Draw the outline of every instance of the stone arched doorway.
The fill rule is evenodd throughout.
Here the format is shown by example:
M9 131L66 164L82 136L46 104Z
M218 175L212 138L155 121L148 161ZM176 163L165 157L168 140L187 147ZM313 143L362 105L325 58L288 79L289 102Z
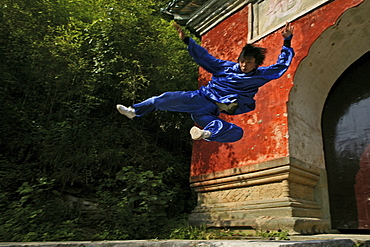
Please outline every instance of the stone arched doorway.
M370 66L370 52L368 52L348 68L340 77L332 88L328 96L324 109L322 119L323 140L328 178L328 182L332 228L337 229L370 229L370 174L369 176L370 165L368 159L370 149L370 80L369 76Z
M292 160L297 160L320 172L320 181L315 190L315 200L320 204L323 214L323 218L330 219L330 214L326 176L327 178L321 125L322 121L322 114L327 97L331 89L337 80L349 66L370 50L370 38L369 40L370 28L368 14L370 7L370 1L365 1L356 7L350 9L343 13L338 19L336 24L324 31L311 47L308 55L300 64L294 76L294 85L290 93L288 103L287 101L288 113L289 143L289 154Z

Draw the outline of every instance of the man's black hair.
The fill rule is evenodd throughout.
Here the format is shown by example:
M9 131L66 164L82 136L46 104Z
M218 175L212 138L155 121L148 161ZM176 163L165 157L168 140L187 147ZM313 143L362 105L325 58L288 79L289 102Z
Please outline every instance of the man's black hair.
M257 66L257 67L263 64L263 62L265 58L265 54L267 53L267 48L257 47L251 44L247 44L242 50L239 56L238 61L239 61L244 58L249 57L253 57L255 58L255 62Z

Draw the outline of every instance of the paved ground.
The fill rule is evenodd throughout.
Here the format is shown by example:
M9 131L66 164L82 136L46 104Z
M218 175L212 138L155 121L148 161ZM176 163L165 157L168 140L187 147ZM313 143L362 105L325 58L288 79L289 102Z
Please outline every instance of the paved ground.
M24 242L20 243L10 243L0 242L0 247L82 247L240 247L309 247L370 247L370 235L354 235L332 234L319 234L321 235L298 236L290 236L290 241L280 241L244 240L139 240L117 241L108 241L90 242L86 241L72 242L36 242L28 243Z

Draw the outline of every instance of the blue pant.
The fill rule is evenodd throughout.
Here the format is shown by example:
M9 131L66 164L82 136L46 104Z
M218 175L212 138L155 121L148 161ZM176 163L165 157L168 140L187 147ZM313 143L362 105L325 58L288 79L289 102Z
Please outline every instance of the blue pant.
M176 112L183 112L190 113L192 118L198 125L211 132L213 134L206 140L221 142L235 142L241 139L243 135L243 129L222 119L219 118L220 111L217 105L208 99L199 91L178 91L176 92L166 92L159 96L152 97L140 103L132 105L138 117L139 117L158 110L164 110Z

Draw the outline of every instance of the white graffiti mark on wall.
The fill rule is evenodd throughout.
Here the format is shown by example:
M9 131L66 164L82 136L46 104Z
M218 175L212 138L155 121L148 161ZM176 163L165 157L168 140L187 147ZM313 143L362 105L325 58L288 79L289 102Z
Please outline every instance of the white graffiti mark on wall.
M263 2L263 3L265 11L265 21L263 21L263 25L262 29L266 29L275 22L283 17L295 14L302 4L302 0L267 0Z
M257 1L257 0L251 4L253 16L252 22L251 20L250 25L250 41L254 41L259 39L273 32L279 28L283 27L287 21L293 21L303 15L309 12L331 0L261 0Z

